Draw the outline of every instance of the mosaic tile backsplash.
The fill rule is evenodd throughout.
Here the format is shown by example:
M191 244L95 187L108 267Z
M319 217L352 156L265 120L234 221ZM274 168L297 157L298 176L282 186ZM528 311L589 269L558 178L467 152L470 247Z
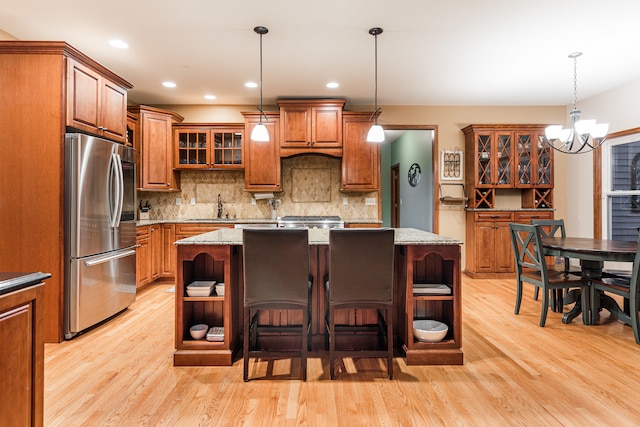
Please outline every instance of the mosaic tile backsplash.
M223 217L242 219L271 219L271 209L266 199L256 200L256 204L252 205L252 193L244 191L244 171L239 171L181 171L181 191L168 193L160 192L137 192L138 200L144 204L148 199L150 204L149 219L162 220L212 219L217 217L217 202L219 193L223 206ZM297 215L338 215L344 219L367 219L378 220L378 206L365 206L365 198L377 198L377 192L367 193L343 193L339 192L341 175L341 160L323 156L310 155L282 159L282 192L274 193L274 197L281 201L276 216ZM191 199L195 199L195 205L191 205ZM348 204L343 204L345 198ZM180 204L175 203L178 198Z

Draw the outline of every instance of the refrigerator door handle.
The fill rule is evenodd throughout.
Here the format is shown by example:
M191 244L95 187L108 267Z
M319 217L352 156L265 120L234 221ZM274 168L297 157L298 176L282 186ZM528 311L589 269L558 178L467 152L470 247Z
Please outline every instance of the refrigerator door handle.
M110 255L88 261L85 261L85 266L89 267L97 265L108 262L113 260L130 256L137 252L134 250L127 250L127 251L112 255Z
M111 196L113 204L111 207L109 223L112 228L117 228L119 224L119 212L121 208L121 202L122 198L121 189L121 172L117 153L112 150L111 156L110 175L111 183L114 184L115 190ZM114 174L116 175L114 180Z
M119 184L118 186L119 192L117 196L116 227L120 226L120 220L122 216L123 205L124 199L124 175L122 165L122 160L120 154L115 153L116 159L116 164L118 172L118 176Z

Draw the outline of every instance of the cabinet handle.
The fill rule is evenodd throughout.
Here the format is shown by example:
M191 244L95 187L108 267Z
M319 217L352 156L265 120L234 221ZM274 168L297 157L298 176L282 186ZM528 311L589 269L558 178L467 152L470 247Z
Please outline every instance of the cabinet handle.
M500 218L500 216L498 215L491 215L490 218L495 219Z

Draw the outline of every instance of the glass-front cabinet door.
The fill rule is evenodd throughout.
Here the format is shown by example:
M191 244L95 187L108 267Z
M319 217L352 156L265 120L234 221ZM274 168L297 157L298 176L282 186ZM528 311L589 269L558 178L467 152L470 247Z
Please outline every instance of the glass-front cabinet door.
M552 174L553 154L552 149L544 141L543 134L536 132L527 132L525 133L516 133L517 149L517 162L516 187L523 188L530 188L534 187L547 188L553 187L553 172Z
M499 132L489 132L485 133L478 133L476 141L477 157L477 174L476 187L512 187L513 183L512 164L513 164L512 145L512 132L503 133Z
M206 168L209 162L208 157L208 151L209 135L208 131L203 131L187 129L174 131L174 137L176 140L176 149L177 153L174 167L181 169Z
M509 188L513 187L513 175L512 166L513 162L512 147L512 139L513 134L510 132L496 132L495 135L496 145L496 157L497 161L496 174L494 183L496 187Z
M244 169L243 137L245 128L241 125L236 126L232 124L226 125L217 125L213 124L203 125L192 124L188 125L182 124L174 126L175 162L174 168L179 169Z

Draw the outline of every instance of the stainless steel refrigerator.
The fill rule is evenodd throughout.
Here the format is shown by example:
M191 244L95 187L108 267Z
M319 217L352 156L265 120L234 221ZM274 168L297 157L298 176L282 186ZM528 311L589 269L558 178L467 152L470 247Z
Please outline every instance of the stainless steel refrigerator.
M64 326L65 338L70 339L80 332L105 320L127 308L136 298L136 153L134 149L111 141L80 133L67 133L65 139L65 254L66 258L64 303L65 307Z

